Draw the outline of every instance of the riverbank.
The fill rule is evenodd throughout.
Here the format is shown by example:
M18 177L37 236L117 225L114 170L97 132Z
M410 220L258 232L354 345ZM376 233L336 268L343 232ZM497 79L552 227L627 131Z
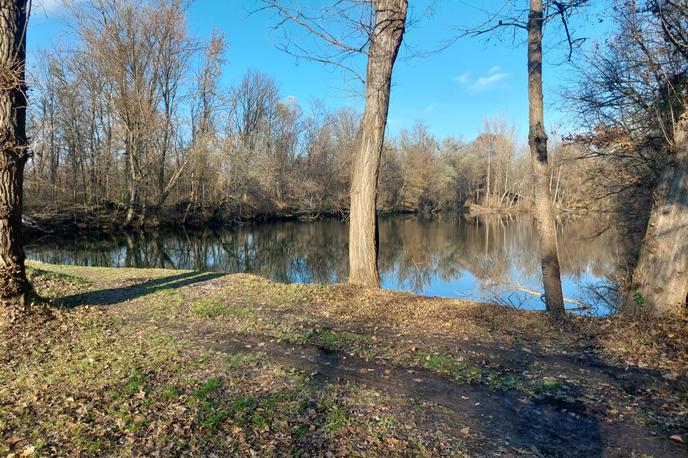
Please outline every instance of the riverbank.
M541 313L524 312L492 305L335 285L331 286L274 284L260 277L152 269L142 270L56 266L31 262L28 267L36 289L59 305L51 319L33 317L20 332L2 331L0 385L0 452L17 456L65 454L208 455L428 456L501 454L563 456L685 456L688 427L688 325L684 322L633 322L618 318L599 319L572 317L563 324L550 323Z
M262 223L284 221L311 221L332 218L343 218L347 216L346 209L334 210L310 211L293 208L257 208L249 206L201 206L189 211L185 206L165 208L161 211L147 211L145 218L140 215L127 227L125 225L127 210L125 205L112 204L98 206L74 206L62 208L47 207L38 209L27 209L23 220L24 232L31 236L38 236L47 234L102 233L115 233L123 229L138 230L166 229L184 227L188 229L217 228L246 223L258 222ZM418 214L432 214L419 211L384 209L379 211L380 216Z
M299 220L307 221L322 218L331 218L342 217L340 212L311 212L295 209L262 209L238 206L226 207L196 207L193 211L183 207L166 208L161 211L147 211L145 217L139 214L129 226L124 228L128 209L123 205L110 204L101 206L74 206L66 208L54 208L28 209L23 220L25 232L30 235L88 233L111 233L126 229L138 230L175 228L184 227L189 229L208 228L217 228L241 223L258 222L290 221Z
M265 223L285 221L312 221L330 219L344 219L348 216L346 209L319 211L308 211L300 209L255 208L246 206L208 207L199 207L189 212L185 207L167 208L160 212L148 211L145 218L140 216L128 227L124 227L127 211L125 206L114 204L99 206L74 206L63 208L55 208L27 209L23 219L24 232L30 237L49 235L82 234L107 234L116 233L122 230L160 230L183 227L190 230L205 228L215 229L248 223ZM508 218L523 215L532 214L532 209L523 207L496 208L470 205L462 209L448 209L440 211L429 211L401 209L382 209L378 211L378 216L424 215L461 214L473 219L484 217ZM592 214L609 215L605 212L576 210L572 211L560 209L558 215L569 217L582 216Z

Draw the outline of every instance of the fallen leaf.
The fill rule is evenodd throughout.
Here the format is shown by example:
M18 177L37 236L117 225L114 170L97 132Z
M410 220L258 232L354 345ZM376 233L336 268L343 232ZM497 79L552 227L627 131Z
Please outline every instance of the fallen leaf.
M5 443L10 447L14 446L16 443L20 441L20 438L16 436L11 436L5 440Z

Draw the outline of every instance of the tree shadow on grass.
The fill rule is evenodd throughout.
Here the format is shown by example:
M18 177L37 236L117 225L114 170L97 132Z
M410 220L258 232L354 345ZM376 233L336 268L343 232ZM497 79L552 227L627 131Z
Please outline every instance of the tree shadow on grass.
M220 277L226 274L220 273L187 272L149 280L136 284L114 288L98 290L57 298L57 302L61 307L72 308L84 305L89 305L106 306L116 304L135 299L160 291L185 287L196 283L200 283Z

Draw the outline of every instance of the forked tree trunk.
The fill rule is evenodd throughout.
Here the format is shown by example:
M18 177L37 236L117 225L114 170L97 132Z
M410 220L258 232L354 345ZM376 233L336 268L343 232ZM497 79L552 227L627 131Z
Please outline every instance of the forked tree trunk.
M545 296L547 310L554 314L564 314L564 308L557 243L556 226L553 214L549 183L550 173L547 154L547 137L544 125L544 117L542 85L542 29L543 17L542 0L531 0L528 24L528 60L529 126L529 143L533 167L535 216L538 234Z
M637 287L635 301L637 306L648 306L650 311L662 315L686 313L685 305L688 298L688 111L684 113L675 126L672 149L657 189L638 263L633 276L634 283Z
M353 158L352 171L349 234L349 283L379 288L380 284L377 266L378 234L376 208L378 177L389 105L392 71L404 33L407 9L407 0L375 0L374 4L376 25L371 36L366 75L366 95L365 110L358 134L358 147Z
M26 46L27 0L0 0L0 300L11 307L24 309L26 296L30 290L25 271L25 258L22 241L22 201L23 171L29 153L26 135L26 98L25 69Z

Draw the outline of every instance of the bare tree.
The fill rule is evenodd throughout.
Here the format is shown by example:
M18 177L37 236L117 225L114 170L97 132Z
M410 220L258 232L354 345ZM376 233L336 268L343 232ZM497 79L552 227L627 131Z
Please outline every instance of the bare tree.
M160 9L159 18L154 25L159 48L157 54L158 82L162 107L162 124L157 147L158 153L157 167L158 171L157 189L158 193L158 210L162 207L170 192L186 166L185 160L170 177L166 177L166 169L170 152L173 147L175 133L174 124L180 97L180 87L188 70L189 62L197 48L187 35L186 31L184 13L179 3L172 3Z
M502 8L481 26L467 31L466 35L477 36L505 28L526 30L528 36L527 47L529 110L529 142L533 169L535 216L540 240L540 253L547 310L556 315L562 314L564 311L556 233L556 226L553 213L551 194L549 185L550 175L547 153L547 136L544 124L544 105L542 89L543 35L543 24L556 20L561 24L568 47L568 59L581 39L573 39L569 26L569 20L572 12L585 4L588 0L547 0L543 9L543 0L530 0L530 8L526 10L510 5L507 1Z
M226 46L226 42L221 34L214 32L204 52L203 61L195 76L191 107L191 144L190 153L190 192L189 199L184 216L184 221L188 216L189 212L193 206L198 204L198 199L200 184L209 180L210 174L214 172L209 165L211 157L211 143L218 143L216 124L217 113L221 109L222 99L218 89L218 81L222 74L222 68Z
M633 278L643 301L647 301L659 313L683 314L688 298L688 95L686 91L686 81L688 77L688 4L671 0L651 0L645 8L649 9L654 17L651 21L658 25L661 31L658 43L652 43L651 26L647 27L644 35L634 37L638 45L649 41L646 54L650 68L663 73L658 79L660 90L664 94L660 126L667 126L664 130L668 146L666 164L660 176L643 244Z
M564 314L564 308L557 243L556 225L554 219L549 183L550 173L547 154L547 135L544 126L544 106L542 88L542 36L543 14L542 0L531 0L527 27L528 35L528 70L529 116L529 142L534 173L535 189L535 215L540 241L540 250L545 298L548 311L555 314Z
M9 305L9 309L25 309L30 286L25 273L25 257L22 241L23 174L29 151L26 133L26 105L27 107L25 72L26 50L26 31L29 12L26 0L0 0L0 7L0 251L0 300Z
M485 132L468 144L452 139L436 139L420 126L393 139L383 132L388 78L376 74L377 90L371 85L368 99L373 106L362 124L363 114L350 110L330 111L317 101L304 114L297 99L280 95L278 79L252 70L233 87L224 88L221 83L224 41L215 35L202 57L189 59L185 51L198 49L183 26L186 11L177 9L175 0L143 1L134 6L151 12L152 26L145 17L130 17L131 0L82 0L65 20L84 35L62 51L51 50L43 61L47 71L38 72L34 100L30 125L35 155L27 169L27 208L40 220L105 228L124 222L131 193L131 148L127 147L131 130L125 114L141 118L141 148L136 152L140 165L139 206L135 210L137 225L148 204L161 210L144 224L167 224L181 220L189 226L277 216L316 217L322 215L347 215L351 207L352 169L356 159L358 174L379 174L377 180L367 180L366 189L375 193L366 208L371 221L375 211L429 212L460 209L472 204L509 210L532 207L533 175L528 157L516 146L513 133L502 119L487 121ZM324 28L315 29L321 36L306 28L303 39L284 41L293 52L295 44L324 40L335 64L375 68L371 56L375 27L375 12L371 1L350 0L330 3L331 10L311 9L284 19L330 26L337 36L327 35ZM580 185L568 179L567 164L560 163L549 177L550 191L561 204L580 191ZM370 223L362 234L375 247L375 227ZM370 148L360 160L365 130ZM375 262L375 251L366 249L363 256ZM330 48L330 41L343 43L341 48ZM107 38L114 33L117 50ZM316 45L301 47L322 52ZM370 170L359 167L367 159ZM108 18L103 27L101 9ZM295 0L289 4L308 8ZM390 59L383 62L389 71ZM153 60L140 59L151 54Z
M366 76L366 99L365 110L358 135L359 144L353 160L349 233L349 282L372 287L379 287L380 283L377 266L378 236L376 207L378 178L389 105L392 74L394 63L403 38L407 11L407 0L378 0L374 2L375 14L375 26L371 35Z
M142 195L146 190L145 181L155 176L159 203L163 203L167 193L166 188L165 165L172 142L172 122L176 108L180 79L184 75L193 45L186 35L183 6L180 0L166 0L159 2L135 2L131 0L101 0L89 2L76 2L71 5L85 54L100 77L112 83L110 99L113 110L126 133L124 141L124 159L127 171L125 175L128 189L128 205L125 226L140 224L145 216L146 199ZM173 173L171 180L176 180L178 175ZM157 162L153 157L157 151Z
M264 0L268 6L278 11L283 18L299 25L311 35L335 50L331 55L319 56L304 51L303 47L296 45L307 59L333 64L352 72L359 79L364 80L353 68L345 63L345 57L361 53L367 57L365 107L357 138L357 146L353 159L350 198L349 249L349 283L379 288L380 283L377 265L378 242L376 204L379 172L389 105L393 67L405 32L408 0L375 0L368 2L353 0L349 2L338 1L324 8L319 21L299 11L294 12L276 0ZM327 28L326 17L334 17L356 32L363 32L363 42L356 45L348 44ZM289 46L284 45L285 51L290 52ZM343 36L352 32L348 29Z

